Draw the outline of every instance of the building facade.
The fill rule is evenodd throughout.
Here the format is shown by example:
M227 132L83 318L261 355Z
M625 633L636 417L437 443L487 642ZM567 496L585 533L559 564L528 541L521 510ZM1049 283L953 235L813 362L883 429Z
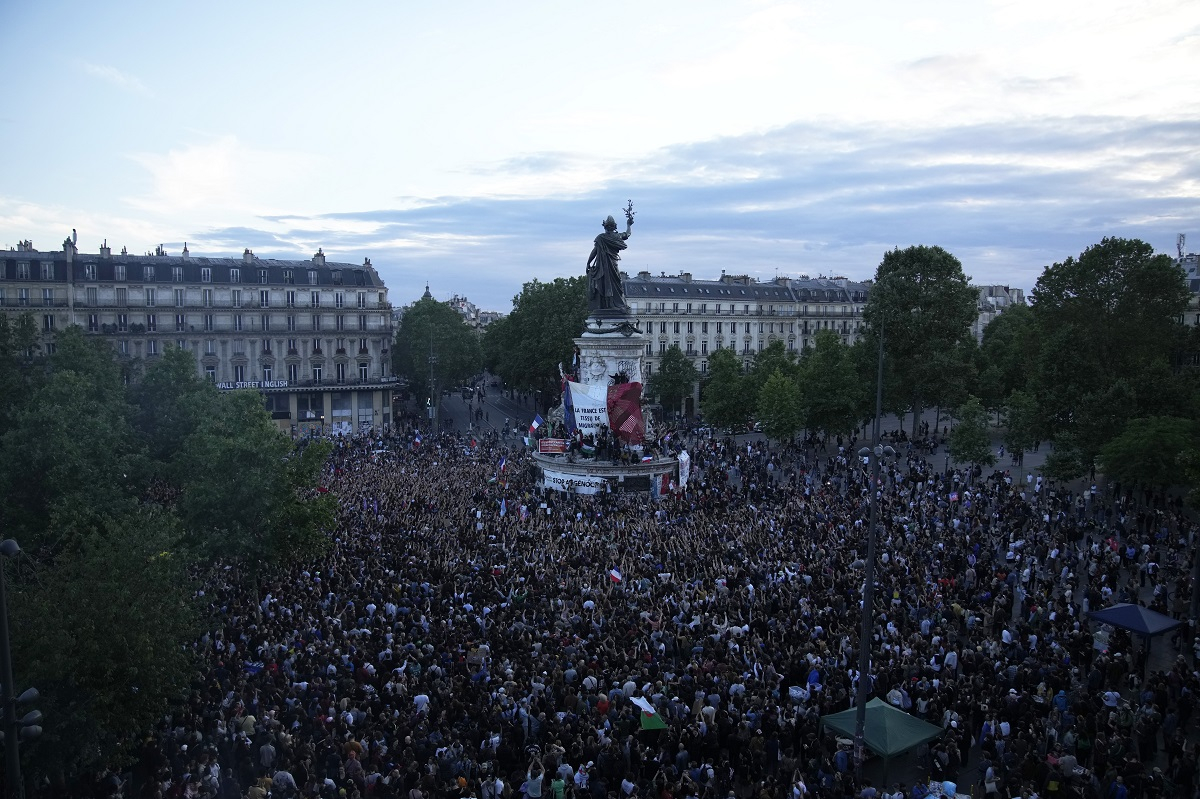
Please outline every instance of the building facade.
M106 245L96 254L81 253L69 238L60 251L40 252L27 240L14 250L0 252L0 306L6 314L31 314L41 331L43 351L53 352L55 333L71 325L110 341L119 359L133 363L158 357L169 346L194 354L197 371L223 390L246 388L261 391L266 406L281 429L297 434L320 430L342 433L391 425L394 379L389 368L393 328L387 289L368 259L361 265L328 262L321 250L309 260L259 259L247 248L240 259L192 257L186 247L180 256L170 256L160 247L155 255L112 254Z
M990 323L1007 309L1017 305L1026 305L1023 289L1000 285L990 286L970 286L978 292L977 311L977 316L972 326L972 332L978 342L982 343L984 330Z
M689 273L655 276L645 271L624 279L625 296L638 325L648 338L643 365L645 376L652 375L669 347L676 344L692 361L699 373L706 374L708 357L718 349L731 349L748 367L758 353L777 340L797 355L813 345L818 330L832 330L847 344L853 344L860 334L869 285L840 278L779 278L765 283L745 275L723 275L717 280L697 280ZM694 394L690 409L695 407L698 392Z

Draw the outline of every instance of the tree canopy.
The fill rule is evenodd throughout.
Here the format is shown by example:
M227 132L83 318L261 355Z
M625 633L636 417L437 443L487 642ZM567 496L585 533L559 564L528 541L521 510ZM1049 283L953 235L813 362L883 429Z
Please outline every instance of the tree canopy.
M549 283L536 280L525 283L520 294L513 298L513 312L502 320L489 326L483 336L487 367L502 378L509 387L527 391L542 390L549 396L557 396L560 381L559 364L569 370L573 348L573 339L583 334L587 314L586 279L583 275L570 278L557 278Z
M666 411L677 411L685 398L691 396L699 376L695 367L678 345L673 344L665 351L658 368L647 381L647 394L657 398Z
M707 370L701 392L701 407L706 423L722 430L738 429L748 421L752 408L747 401L741 362L730 348L719 348L709 356Z
M800 390L801 415L804 426L833 435L848 434L858 426L861 419L873 412L873 407L868 411L867 399L873 386L863 380L857 368L855 352L832 331L822 330L817 333L814 347L806 351L798 363L798 382ZM875 358L870 358L871 367L875 366Z
M437 390L459 386L481 370L482 358L479 336L450 305L428 298L422 298L406 311L397 330L392 353L394 373L406 379L413 393L419 397L430 397L430 357L434 357L433 376Z
M1060 477L1075 477L1089 470L1102 449L1133 418L1152 416L1185 416L1193 411L1194 391L1183 385L1189 377L1171 373L1172 356L1180 337L1178 321L1190 297L1181 268L1167 255L1155 255L1150 244L1134 239L1106 238L1077 257L1046 267L1033 290L1031 314L1036 328L1037 348L1030 359L1029 387L1038 400L1038 434L1055 441L1055 472Z
M978 398L971 396L954 412L957 422L950 434L948 445L949 454L957 462L988 466L995 465L997 455L992 451L989 430L988 414Z
M788 375L781 369L777 369L768 379L758 394L757 409L757 418L761 422L762 430L769 438L781 443L789 443L803 426L803 413L800 389L794 377Z
M939 246L913 246L903 250L895 249L886 253L878 268L864 311L864 319L868 326L867 337L877 345L880 333L884 334L887 369L895 376L904 397L890 397L885 392L885 407L901 412L907 404L914 414L913 431L915 436L921 412L928 402L941 400L947 396L956 366L961 365L964 342L971 336L970 328L977 315L977 293L970 286L959 260Z
M143 367L122 368L108 343L72 327L58 333L52 357L30 352L29 326L0 318L0 373L10 380L0 423L0 487L8 500L0 505L0 524L21 544L22 554L1 564L7 570L16 683L40 689L45 745L28 748L34 773L79 773L98 764L119 762L185 693L193 677L191 654L202 608L196 601L194 575L216 562L254 564L289 559L327 544L336 500L314 490L330 449L324 443L298 447L275 427L257 392L221 392L197 374L195 354L170 348Z

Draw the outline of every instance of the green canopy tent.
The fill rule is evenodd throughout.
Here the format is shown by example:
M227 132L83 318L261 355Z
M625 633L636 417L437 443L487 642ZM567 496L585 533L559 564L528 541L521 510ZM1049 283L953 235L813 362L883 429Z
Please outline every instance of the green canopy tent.
M941 727L921 720L877 698L873 698L867 703L864 742L866 747L884 758L885 780L888 761L895 756L941 736L944 731ZM821 717L821 724L848 738L854 738L856 727L856 707Z

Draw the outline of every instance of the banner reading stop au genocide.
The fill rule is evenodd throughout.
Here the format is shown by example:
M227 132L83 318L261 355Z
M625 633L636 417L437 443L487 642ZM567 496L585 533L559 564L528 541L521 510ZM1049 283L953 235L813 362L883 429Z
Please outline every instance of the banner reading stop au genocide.
M569 389L575 424L579 431L585 435L597 435L600 425L608 425L607 403L608 399L608 386L601 384L586 384L569 382Z

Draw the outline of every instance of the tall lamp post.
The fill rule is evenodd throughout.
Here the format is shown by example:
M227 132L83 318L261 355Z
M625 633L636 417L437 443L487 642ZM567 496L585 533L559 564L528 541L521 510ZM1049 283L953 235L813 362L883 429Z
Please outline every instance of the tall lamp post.
M431 431L436 436L439 432L438 408L440 403L434 380L435 368L438 359L434 352L434 331L432 319L430 321L430 353L428 357L429 367L429 383L430 401L429 412L431 423Z
M872 447L859 449L859 456L871 458L870 521L867 533L867 547L859 645L858 686L856 700L856 716L854 750L856 768L860 771L865 760L865 739L866 713L870 683L873 610L878 512L878 494L882 459L884 455L891 456L895 454L891 446L885 447L880 444L884 355L884 332L881 324L880 329L877 377L876 406Z
M21 799L25 793L20 770L19 741L35 738L41 734L42 712L35 710L31 711L18 721L16 714L18 705L35 701L39 696L37 689L29 688L18 697L15 693L11 661L11 650L4 569L0 561L0 676L4 716L2 733L5 749L6 775L6 795L12 799ZM0 542L0 554L5 558L16 557L21 551L19 545L13 538Z

